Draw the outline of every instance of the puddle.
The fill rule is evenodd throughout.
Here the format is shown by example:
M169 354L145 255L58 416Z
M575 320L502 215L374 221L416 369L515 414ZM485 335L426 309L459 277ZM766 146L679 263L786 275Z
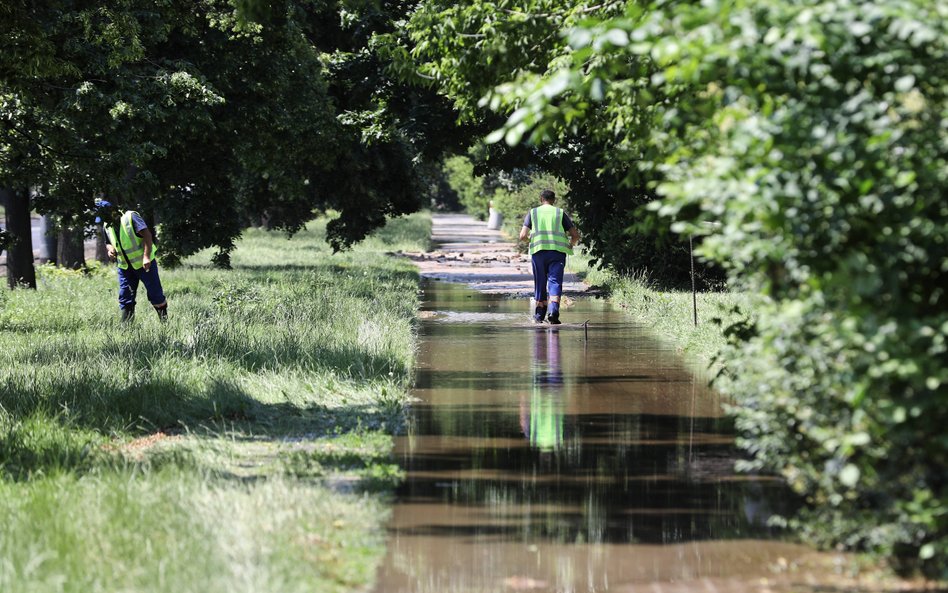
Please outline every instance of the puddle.
M444 311L431 311L423 317L434 322L449 323L476 323L489 324L493 323L500 324L524 324L530 319L522 313L511 313Z
M565 327L531 326L526 300L477 293L457 285L429 281L425 287L414 405L407 434L396 441L396 455L408 478L398 490L390 527L389 549L375 590L381 593L433 593L519 591L559 592L626 591L645 583L700 583L714 587L715 579L750 579L768 575L770 564L785 563L809 550L777 541L766 520L780 507L784 492L779 482L734 473L733 429L722 413L719 397L706 387L706 379L693 376L676 354L602 300L580 299L563 314ZM588 332L578 324L589 319Z

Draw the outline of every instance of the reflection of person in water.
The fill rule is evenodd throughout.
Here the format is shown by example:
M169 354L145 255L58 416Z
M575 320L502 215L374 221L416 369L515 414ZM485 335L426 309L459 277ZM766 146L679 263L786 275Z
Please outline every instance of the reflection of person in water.
M533 383L529 406L523 397L521 398L520 413L521 429L532 445L543 451L551 451L559 448L563 440L564 413L562 398L563 373L560 366L559 331L538 331L534 334L532 367Z

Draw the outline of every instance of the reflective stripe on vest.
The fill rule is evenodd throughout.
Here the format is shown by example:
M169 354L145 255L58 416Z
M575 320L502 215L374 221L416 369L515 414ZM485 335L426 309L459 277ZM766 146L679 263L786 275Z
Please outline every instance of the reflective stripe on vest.
M569 255L573 254L567 234L563 229L563 210L550 205L542 205L530 211L531 220L530 251L531 255L543 250L549 250L558 251Z
M557 449L562 445L564 434L564 414L556 397L543 393L539 386L534 386L530 404L530 432L529 437L532 445L544 451L549 451Z
M107 226L106 230L112 243L116 247L117 255L117 262L120 268L125 269L129 266L124 259L126 256L135 270L143 268L144 243L135 232L132 217L133 211L129 211L122 214L119 226L118 238L112 226ZM157 247L153 242L151 253L152 260L155 260Z

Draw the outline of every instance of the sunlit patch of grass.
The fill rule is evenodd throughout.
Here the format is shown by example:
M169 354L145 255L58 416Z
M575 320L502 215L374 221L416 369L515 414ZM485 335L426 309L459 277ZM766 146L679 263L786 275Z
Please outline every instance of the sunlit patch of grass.
M703 369L721 364L715 358L726 342L724 330L734 322L745 317L749 309L749 300L744 294L727 291L700 292L696 294L698 322L695 326L695 306L692 293L688 291L660 291L651 287L646 278L618 277L610 282L612 300L625 309L637 320L651 327L658 336L673 343Z
M277 476L261 481L212 478L170 465L148 472L105 471L80 477L64 473L22 483L0 481L0 521L4 535L0 540L0 591L99 593L109 591L244 592L273 591L349 591L371 580L375 560L384 549L381 534L375 526L385 511L376 499L345 495L314 484Z
M590 257L580 252L567 259L567 271L576 273L590 284L604 288L611 301L628 312L635 320L651 328L658 337L671 343L687 356L699 371L719 368L723 362L715 358L726 342L724 330L733 323L743 320L751 310L751 301L746 294L725 290L700 292L696 294L698 324L695 326L695 304L691 291L661 290L654 287L646 275L620 275L608 270L600 270L590 265Z
M592 265L592 257L584 252L582 246L577 246L574 250L574 255L567 258L566 273L575 273L585 282L591 286L608 289L611 283L616 279L616 275L609 270L604 270Z

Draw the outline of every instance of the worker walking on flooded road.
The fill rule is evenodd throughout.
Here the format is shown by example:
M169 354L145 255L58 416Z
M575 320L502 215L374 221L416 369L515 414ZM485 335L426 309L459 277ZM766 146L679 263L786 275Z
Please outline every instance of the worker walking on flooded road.
M572 256L572 247L579 242L579 233L569 216L561 209L553 205L556 197L552 190L546 189L540 193L541 205L533 209L526 215L519 237L522 242L529 236L529 250L532 260L536 305L534 320L539 323L547 319L550 324L560 324L559 309L567 254Z

